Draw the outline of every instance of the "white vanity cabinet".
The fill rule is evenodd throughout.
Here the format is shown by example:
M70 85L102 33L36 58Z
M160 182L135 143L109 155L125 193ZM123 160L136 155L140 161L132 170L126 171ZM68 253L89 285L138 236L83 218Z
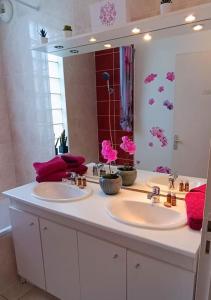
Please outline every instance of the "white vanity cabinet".
M17 265L19 275L20 275L42 289L45 289L45 278L44 273L42 252L41 243L39 223L39 218L28 213L11 208L10 210L13 235Z
M155 299L160 300L193 300L194 287L195 281L195 277L193 273L160 261L149 258L145 256L128 251L127 254L127 300L138 300L142 299L153 300Z
M81 296L81 300L126 300L126 249L120 247L98 239L89 236L78 232L79 259L80 273Z
M80 298L79 276L78 259L77 236L77 232L68 228L54 223L46 220L40 219L40 225L43 253L44 265L46 281L46 290L51 294L63 300L79 300Z

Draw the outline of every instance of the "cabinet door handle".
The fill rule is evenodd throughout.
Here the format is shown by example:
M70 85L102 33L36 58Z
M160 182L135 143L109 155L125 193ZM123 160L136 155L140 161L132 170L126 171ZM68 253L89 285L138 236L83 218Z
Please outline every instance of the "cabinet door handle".
M33 226L34 226L34 222L32 222L28 225Z
M141 266L138 262L135 266L136 269L139 269Z
M117 259L119 256L118 254L114 254L113 259Z

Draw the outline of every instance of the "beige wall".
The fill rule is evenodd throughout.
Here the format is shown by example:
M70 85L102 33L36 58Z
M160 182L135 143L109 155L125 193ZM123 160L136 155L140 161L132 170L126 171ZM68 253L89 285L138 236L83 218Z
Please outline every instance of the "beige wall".
M67 108L68 129L71 153L83 155L86 157L86 162L98 162L98 154L97 109L96 89L95 60L94 53L89 54L85 54L73 57L64 58L64 72L65 88Z

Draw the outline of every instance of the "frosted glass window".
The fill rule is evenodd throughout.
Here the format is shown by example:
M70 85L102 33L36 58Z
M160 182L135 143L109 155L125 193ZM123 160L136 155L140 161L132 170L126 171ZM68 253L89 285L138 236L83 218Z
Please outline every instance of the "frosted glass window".
M49 70L49 77L58 78L60 78L59 69L59 64L54 62L49 62L48 66Z
M61 93L60 79L50 78L50 93L62 94Z
M60 94L51 94L51 103L52 109L62 109L62 98Z
M64 125L62 124L56 124L58 125L53 125L54 132L55 138L56 140L59 136L60 138L60 136L64 129Z
M63 123L63 121L62 110L52 110L53 124L56 124Z

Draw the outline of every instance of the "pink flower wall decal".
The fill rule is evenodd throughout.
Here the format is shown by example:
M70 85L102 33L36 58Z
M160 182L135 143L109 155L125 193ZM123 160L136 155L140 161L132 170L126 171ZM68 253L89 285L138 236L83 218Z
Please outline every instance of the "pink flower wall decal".
M152 130L151 128L150 132L152 136L157 138L161 143L161 147L166 147L168 145L168 141L166 136L164 134L164 130L159 127L152 127Z
M120 148L126 152L127 152L131 155L135 154L136 150L136 144L127 136L123 136L122 138L122 142L120 146Z
M145 84L149 84L150 83L156 79L158 75L153 73L152 73L146 77L144 81Z
M116 160L117 158L117 150L113 149L110 141L108 140L104 140L102 143L102 149L101 153L105 160L106 158L108 164L109 163L110 163Z
M153 171L156 172L162 173L171 174L171 169L169 167L159 166Z
M103 25L110 26L114 24L117 16L117 13L115 5L111 0L107 0L109 1L103 6L102 6L100 10L100 14L99 18L102 24Z
M165 89L164 86L160 86L158 89L158 90L160 93L164 92Z
M175 73L173 72L168 72L166 76L166 79L172 82L175 80Z
M174 106L173 103L168 100L164 101L163 105L166 106L167 109L172 110L173 110Z
M154 145L153 142L149 142L148 146L151 147L155 146Z
M148 105L153 105L155 103L155 99L154 98L150 98L152 99L149 99L148 103L150 104Z

